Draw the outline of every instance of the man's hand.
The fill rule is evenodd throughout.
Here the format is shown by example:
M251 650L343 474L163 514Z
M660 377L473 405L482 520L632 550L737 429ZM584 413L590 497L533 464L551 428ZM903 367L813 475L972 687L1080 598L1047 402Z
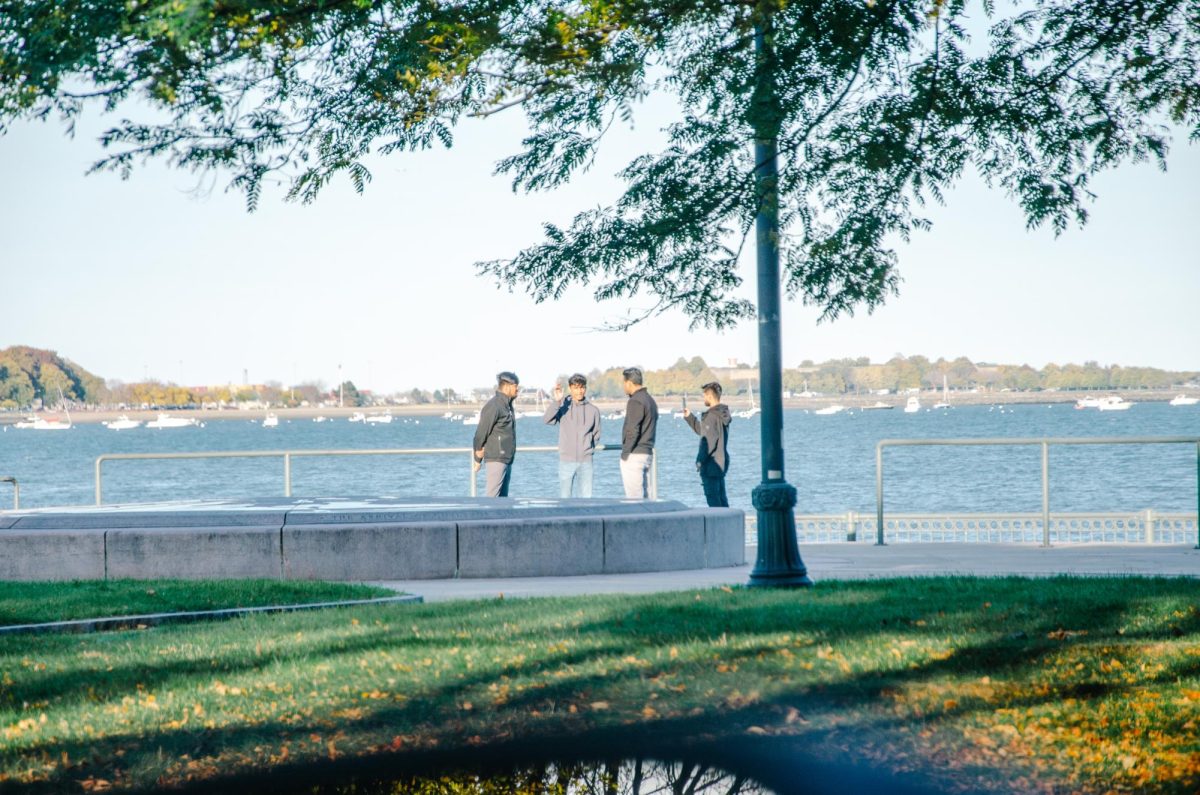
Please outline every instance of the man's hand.
M561 401L564 393L561 384L556 383L553 389L553 393L555 401Z
M473 461L473 473L478 472L481 466L485 451L482 448L475 451L475 455Z
M692 413L689 409L685 407L682 411L684 417L687 418L691 417Z

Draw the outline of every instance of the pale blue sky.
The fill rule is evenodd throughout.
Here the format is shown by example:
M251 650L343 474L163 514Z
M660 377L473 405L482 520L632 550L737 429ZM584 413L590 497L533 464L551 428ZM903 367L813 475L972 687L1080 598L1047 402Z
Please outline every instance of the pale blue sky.
M539 240L542 221L567 222L576 211L615 199L620 186L611 176L635 154L656 147L669 107L645 106L634 129L614 132L593 172L554 194L513 195L506 179L491 176L494 161L515 151L523 128L518 114L463 125L454 149L374 160L374 181L361 198L339 181L310 206L283 203L281 189L266 194L257 213L247 215L241 194L221 192L195 196L196 177L152 162L126 182L111 174L83 176L102 151L95 137L107 124L95 111L86 115L73 140L56 124L18 124L0 140L0 277L6 299L0 318L0 347L19 343L54 349L102 376L130 381L147 376L193 384L239 382L244 368L253 382L336 381L338 364L358 386L388 391L402 388L485 385L499 369L515 369L525 383L549 386L555 374L613 365L667 366L679 356L703 355L710 363L758 359L754 324L727 333L688 332L686 318L674 312L620 334L592 330L650 300L597 305L583 289L556 304L535 305L522 294L510 295L473 272L476 260L505 257ZM935 226L900 249L901 294L878 311L817 326L816 311L789 301L784 314L784 364L852 355L884 360L897 352L1029 364L1086 360L1200 370L1200 149L1178 136L1165 175L1149 164L1123 167L1096 180L1091 224L1055 239L1047 228L1028 233L1016 203L970 178L948 196L948 207L929 210ZM747 262L745 293L753 296L751 263Z

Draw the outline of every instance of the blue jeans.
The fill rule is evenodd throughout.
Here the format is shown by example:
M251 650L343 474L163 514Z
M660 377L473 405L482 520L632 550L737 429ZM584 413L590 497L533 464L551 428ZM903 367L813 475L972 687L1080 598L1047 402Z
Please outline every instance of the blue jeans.
M587 498L592 497L593 475L593 463L590 458L584 461L578 462L559 461L560 497L567 498L573 496Z

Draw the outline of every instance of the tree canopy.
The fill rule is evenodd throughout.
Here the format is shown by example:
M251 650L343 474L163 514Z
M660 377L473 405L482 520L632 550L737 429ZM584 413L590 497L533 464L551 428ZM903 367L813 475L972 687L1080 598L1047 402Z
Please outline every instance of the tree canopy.
M23 346L12 346L0 350L0 409L24 408L38 401L48 405L57 405L62 401L97 403L107 398L107 390L103 380L53 351Z
M752 314L753 306L738 296L739 258L761 200L755 188L752 141L775 139L782 159L779 183L786 288L830 317L883 302L900 283L895 243L929 224L921 207L937 200L970 168L1018 201L1030 226L1049 224L1057 231L1086 220L1091 176L1124 161L1154 160L1164 167L1172 128L1200 138L1200 7L1192 0L945 0L114 0L0 0L0 120L62 116L69 124L91 102L113 111L135 95L163 112L152 120L123 120L102 136L108 153L96 166L126 174L144 158L162 157L180 168L224 173L253 209L268 175L286 179L289 198L309 202L335 175L346 174L360 192L370 179L367 156L451 144L455 123L521 107L531 129L520 150L497 162L517 190L551 190L590 165L606 130L631 118L652 92L672 93L682 108L663 151L639 155L620 172L626 189L608 205L581 213L567 226L545 225L545 239L507 259L480 263L480 270L542 302L584 283L601 299L649 295L655 312L680 307L695 323L724 328ZM755 54L754 33L763 32L769 46Z

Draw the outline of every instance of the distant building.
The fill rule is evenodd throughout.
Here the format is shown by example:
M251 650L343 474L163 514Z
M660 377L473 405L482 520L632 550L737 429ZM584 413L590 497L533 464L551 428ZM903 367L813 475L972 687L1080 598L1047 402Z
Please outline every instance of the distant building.
M760 378L758 369L741 365L735 367L727 367L723 368L715 367L710 369L714 375L723 385L727 391L735 392L739 389L744 387L748 380L756 387Z

